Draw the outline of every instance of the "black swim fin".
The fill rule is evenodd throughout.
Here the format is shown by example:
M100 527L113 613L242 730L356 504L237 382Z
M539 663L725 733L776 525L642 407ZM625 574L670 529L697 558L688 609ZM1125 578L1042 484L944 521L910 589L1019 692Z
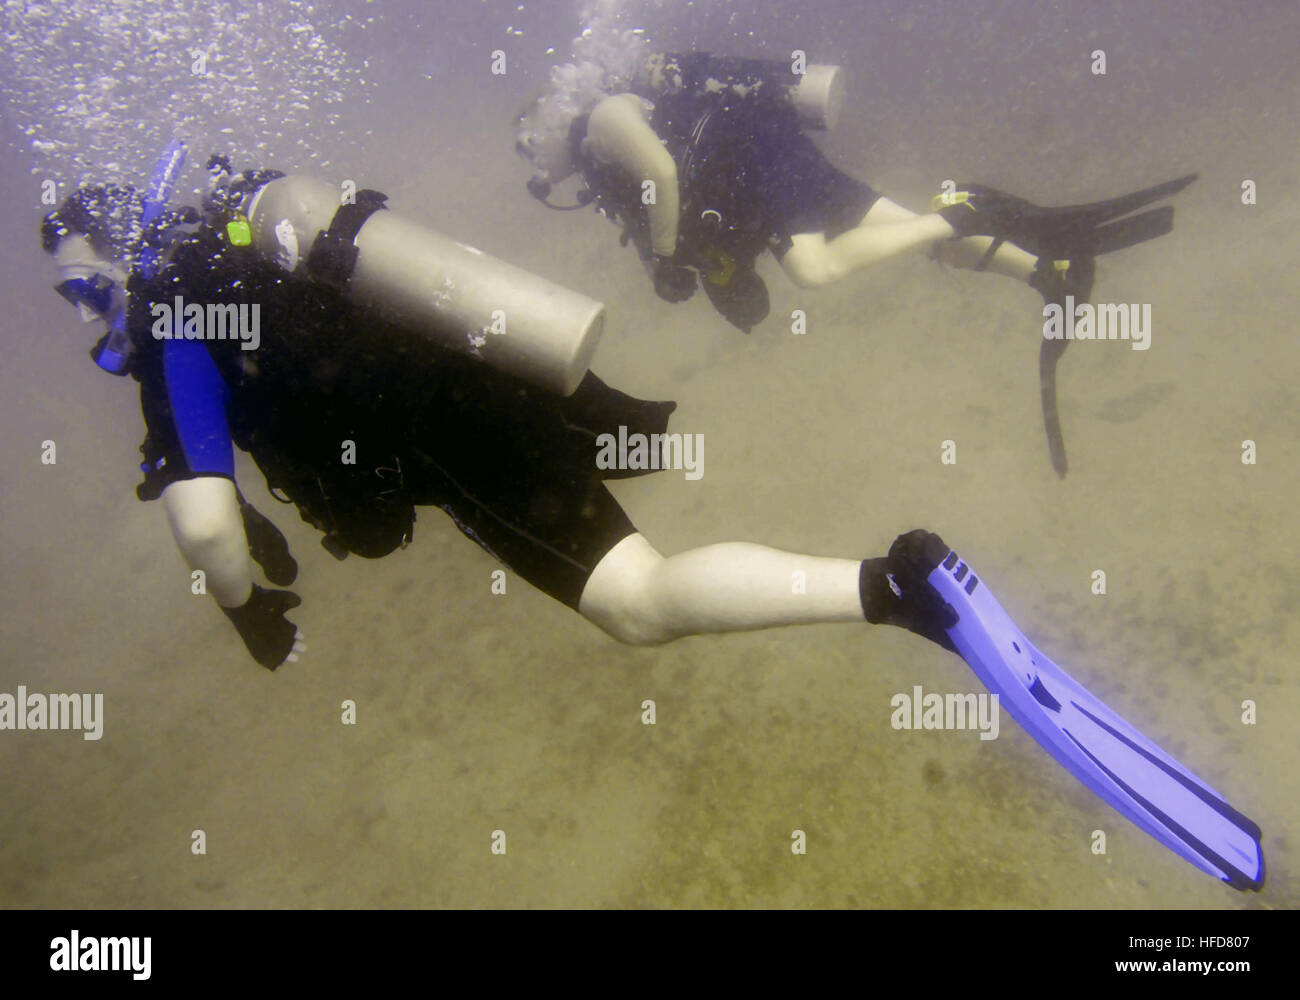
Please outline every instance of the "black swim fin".
M1101 255L1123 249L1167 234L1173 230L1174 209L1169 205L1157 208L1098 226L1092 230L1089 241L1093 249L1089 256Z
M1011 243L1041 258L1068 259L1111 252L1166 234L1172 229L1173 209L1167 206L1126 219L1122 218L1185 188L1199 176L1191 174L1115 198L1074 205L1043 207L983 185L963 185L954 202L941 196L939 211L960 236L985 235Z
M1088 302L1092 291L1095 257L1130 247L1167 234L1173 229L1173 207L1166 206L1140 211L1156 201L1178 193L1198 178L1193 173L1115 198L1077 205L1044 207L982 185L967 185L955 195L936 198L936 210L953 226L957 237L982 235L994 238L975 270L983 270L1005 241L1038 256L1037 268L1028 283L1041 293L1045 305L1055 304L1067 312L1067 296L1078 302ZM1065 477L1068 467L1057 407L1056 366L1069 341L1044 339L1040 347L1039 368L1042 411L1053 466L1059 477Z
M1043 296L1044 304L1056 304L1065 312L1068 304L1067 296L1077 301L1086 301L1090 298L1095 275L1094 258L1085 256L1059 264L1045 257L1040 257L1034 274L1028 282ZM1065 339L1050 339L1043 337L1040 348L1039 366L1041 405L1052 465L1059 477L1065 478L1068 466L1057 406L1056 379L1056 365L1070 342Z
M1041 343L1039 365L1041 405L1052 464L1059 477L1064 479L1068 466L1059 418L1056 395L1056 364L1068 345L1068 340L1051 340L1044 338Z

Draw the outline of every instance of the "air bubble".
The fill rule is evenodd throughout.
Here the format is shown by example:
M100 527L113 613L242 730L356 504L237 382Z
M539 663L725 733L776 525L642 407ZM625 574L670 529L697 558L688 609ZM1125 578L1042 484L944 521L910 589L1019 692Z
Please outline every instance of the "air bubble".
M360 71L343 47L352 15L325 15L303 0L285 0L257 5L255 20L242 0L177 0L162 6L151 0L67 0L51 5L0 0L0 99L23 135L31 137L32 170L73 185L91 180L141 182L168 141L178 132L196 148L220 146L238 159L258 150L274 150L282 160L300 159L319 144L339 142L338 115L324 112L316 121L320 134L303 127L284 131L287 107L338 108L362 86ZM207 54L205 73L191 72L196 52ZM233 118L238 129L219 127Z

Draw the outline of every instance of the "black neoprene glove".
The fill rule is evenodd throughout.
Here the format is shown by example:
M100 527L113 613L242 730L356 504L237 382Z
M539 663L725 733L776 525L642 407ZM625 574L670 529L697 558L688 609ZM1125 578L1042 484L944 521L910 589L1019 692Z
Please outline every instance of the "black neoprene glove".
M918 529L899 536L891 546L888 557L864 560L860 572L860 596L866 620L874 624L889 624L905 628L934 642L955 653L957 649L945 631L957 623L958 615L929 584L927 577L951 551L938 535ZM890 576L896 586L891 586Z
M257 662L268 669L274 670L281 665L293 650L298 627L284 617L285 613L301 604L301 600L294 592L286 590L267 590L253 583L251 597L245 604L235 608L221 608L235 627L250 653Z
M696 275L690 268L676 264L671 256L660 255L656 254L654 258L654 285L656 293L667 301L676 303L685 301L691 297L696 288Z
M243 497L242 493L237 490L237 498L239 502L245 533L252 558L261 566L269 581L280 586L286 586L295 580L298 568L284 536L274 524Z

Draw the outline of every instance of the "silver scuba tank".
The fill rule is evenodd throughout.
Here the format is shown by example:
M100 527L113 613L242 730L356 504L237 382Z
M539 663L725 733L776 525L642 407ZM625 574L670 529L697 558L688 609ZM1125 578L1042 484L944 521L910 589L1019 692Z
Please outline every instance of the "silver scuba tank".
M443 346L471 354L491 366L562 395L572 394L584 377L602 332L605 305L380 207L384 196L366 212L353 212L353 226L335 224L348 210L340 188L315 178L293 175L271 180L250 193L241 204L253 245L264 258L291 273L318 278L323 258L335 284L357 305L373 308L388 320L429 336Z
M675 93L687 90L699 93L730 91L741 98L750 94L767 93L789 103L797 112L803 124L817 129L832 129L838 120L845 98L845 75L840 65L812 64L716 56L703 52L657 53L647 57L642 70L641 83L652 92Z

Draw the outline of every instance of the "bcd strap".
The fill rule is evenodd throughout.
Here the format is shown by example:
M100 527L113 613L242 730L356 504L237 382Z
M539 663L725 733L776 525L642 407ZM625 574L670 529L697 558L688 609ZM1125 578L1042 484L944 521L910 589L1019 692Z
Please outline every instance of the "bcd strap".
M371 215L385 207L387 195L370 189L357 191L355 201L341 206L336 210L328 229L319 232L306 261L308 274L314 279L341 290L347 283L354 269L358 253L354 241L360 230Z
M994 238L978 262L974 269L978 272L984 271L1004 242L1004 238L999 236Z

